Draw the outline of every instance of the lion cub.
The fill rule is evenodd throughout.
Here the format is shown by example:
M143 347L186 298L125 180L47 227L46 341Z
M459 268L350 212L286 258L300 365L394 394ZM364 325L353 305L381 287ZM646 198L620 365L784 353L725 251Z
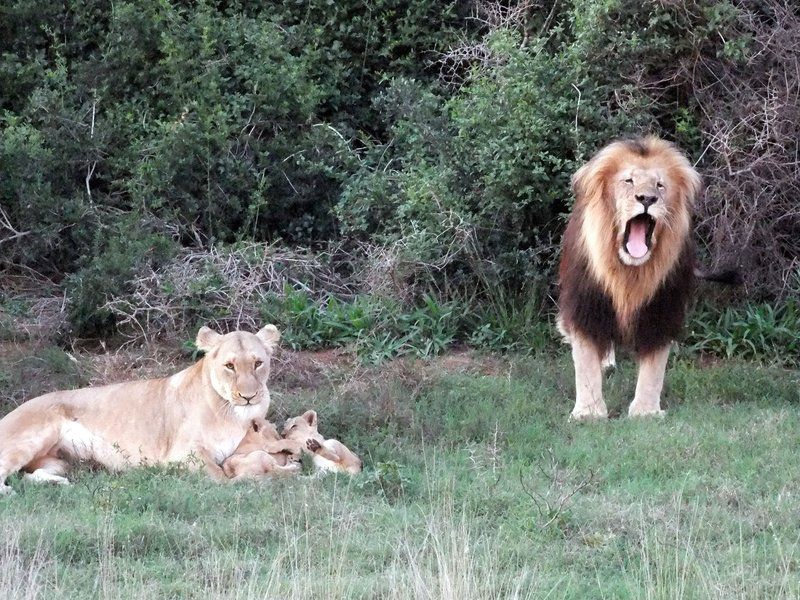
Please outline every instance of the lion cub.
M266 476L286 476L298 473L301 467L299 462L301 450L300 444L294 441L281 438L273 424L263 418L256 418L251 421L249 429L233 454L223 462L222 469L226 476L232 480L236 480Z
M283 437L288 441L295 441L311 452L315 468L319 470L356 474L361 471L362 465L360 458L339 441L334 439L325 439L318 431L318 424L317 413L311 409L299 416L288 419L283 428Z

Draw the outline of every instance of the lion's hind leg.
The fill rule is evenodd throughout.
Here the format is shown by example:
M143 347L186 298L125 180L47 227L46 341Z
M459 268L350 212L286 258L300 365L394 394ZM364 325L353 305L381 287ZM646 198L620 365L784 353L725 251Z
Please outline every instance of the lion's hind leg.
M24 467L26 473L23 477L27 480L42 483L52 483L62 485L70 485L69 481L65 476L68 470L69 463L55 456L50 455L35 460Z
M607 352L603 357L601 363L601 367L603 370L611 368L612 369L616 367L615 354L615 350L612 344Z
M50 454L59 441L61 416L48 410L40 411L26 410L27 406L23 405L5 417L0 423L0 495L13 493L11 488L5 484L6 478L11 474L24 469L28 465L32 465L48 457L58 460ZM51 475L63 478L63 475L51 470L56 468L54 461L45 463Z

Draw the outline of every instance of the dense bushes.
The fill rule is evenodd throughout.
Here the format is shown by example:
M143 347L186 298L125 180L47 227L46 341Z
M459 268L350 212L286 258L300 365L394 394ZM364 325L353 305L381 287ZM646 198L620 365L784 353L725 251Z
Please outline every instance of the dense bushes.
M114 2L86 0L68 5L19 0L5 9L0 24L0 240L2 268L24 267L57 278L68 275L72 320L76 333L96 335L112 331L124 316L115 306L135 311L143 282L179 252L213 253L220 244L257 241L320 248L342 243L354 259L331 265L345 279L377 257L391 261L394 300L419 307L426 293L442 304L466 299L474 308L497 307L498 292L514 306L493 313L537 313L519 291L533 289L536 303L545 300L565 213L570 205L569 178L577 165L611 137L656 132L681 144L705 173L709 192L699 205L701 241L710 262L739 262L750 275L748 292L762 300L789 295L800 283L797 260L800 223L787 202L796 195L797 163L790 161L798 131L787 77L798 56L784 50L800 31L797 9L774 0L759 3L707 0L676 3L593 0L589 2L380 0L369 5L343 2L235 3ZM408 263L427 265L426 269L402 269ZM209 316L188 306L186 315Z

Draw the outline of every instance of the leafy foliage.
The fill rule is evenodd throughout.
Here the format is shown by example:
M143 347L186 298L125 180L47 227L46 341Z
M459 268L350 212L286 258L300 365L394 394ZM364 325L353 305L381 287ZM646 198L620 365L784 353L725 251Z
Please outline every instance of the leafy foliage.
M713 236L718 226L741 233L744 217L770 206L742 256L751 264L753 294L759 298L786 297L797 227L790 205L793 185L794 108L769 85L793 70L780 47L794 47L797 12L771 0L753 5L722 0L641 3L624 0L545 2L378 0L364 7L325 0L278 3L203 1L191 6L169 0L152 3L85 0L67 5L17 0L4 9L0 30L0 239L3 266L68 280L73 328L80 335L108 335L120 325L118 314L94 313L109 295L100 283L107 278L115 296L127 293L140 270L170 251L167 247L204 250L235 242L267 242L318 249L333 241L353 247L402 248L403 254L432 266L420 282L410 276L399 283L411 294L396 300L422 306L428 293L441 306L469 298L471 311L493 313L491 290L504 288L510 298L531 285L540 303L527 314L538 314L547 302L557 244L571 200L569 178L580 163L611 138L653 132L678 142L714 180L706 204L700 202L702 246L714 249L713 263L726 254L725 245ZM777 98L761 131L784 132L754 171L746 162L764 140L756 130L738 138L707 107L743 106L734 122L749 122L749 113L762 115L762 103L733 101L710 82L722 77L745 97ZM479 337L492 346L509 347L512 328L488 321ZM772 202L747 203L752 186L775 191ZM742 198L740 212L713 208L730 195ZM738 164L730 194L721 183ZM786 185L768 180L776 172ZM714 215L733 215L731 224Z
M750 304L739 308L729 307L720 312L707 307L692 319L686 341L688 350L730 358L766 359L786 364L800 364L800 308L796 301L790 301L775 307L769 304Z

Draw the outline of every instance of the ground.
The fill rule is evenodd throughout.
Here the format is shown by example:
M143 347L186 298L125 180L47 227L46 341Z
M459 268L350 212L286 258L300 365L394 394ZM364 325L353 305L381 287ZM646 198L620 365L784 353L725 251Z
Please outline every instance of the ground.
M568 423L574 385L567 347L539 356L487 356L466 350L426 362L403 360L368 368L344 351L280 354L272 386L275 421L310 407L319 411L322 433L341 439L365 458L365 472L355 478L332 476L221 486L181 470L143 468L121 475L76 468L71 488L37 486L12 478L17 495L0 501L0 597L199 598L788 598L800 597L800 476L797 440L800 433L800 372L752 363L676 358L671 361L665 394L666 418L637 420L615 418L603 423ZM6 340L0 347L0 414L33 394L57 387L168 373L192 360L177 349L69 350ZM619 357L620 368L605 380L611 415L620 416L632 397L636 374L629 358Z

